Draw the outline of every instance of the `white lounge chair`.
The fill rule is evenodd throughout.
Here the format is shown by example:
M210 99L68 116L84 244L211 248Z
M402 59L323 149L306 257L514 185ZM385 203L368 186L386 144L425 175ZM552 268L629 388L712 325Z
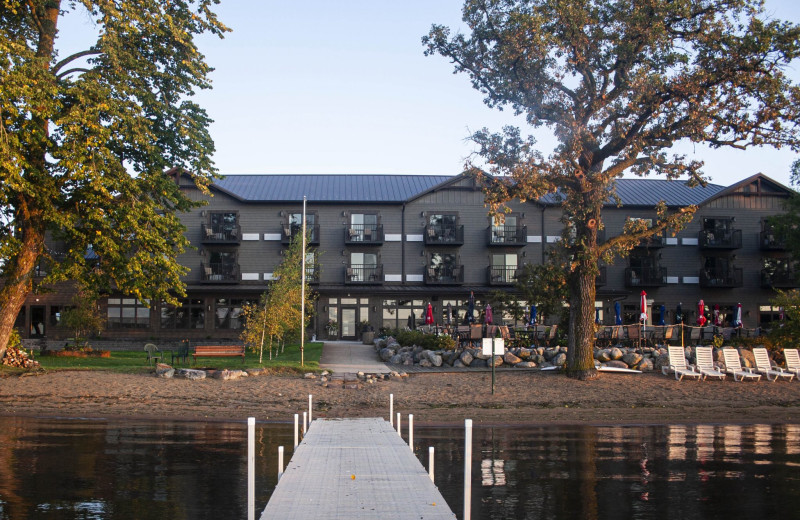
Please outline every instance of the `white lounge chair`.
M784 354L786 362L786 370L794 374L797 378L797 380L800 380L800 351L797 349L784 349Z
M782 370L783 368L772 366L767 349L762 347L753 348L756 366L756 371L766 376L769 381L776 381L781 377L790 381L794 378L795 374L791 372Z
M732 348L723 348L722 350L726 367L726 373L732 374L735 381L748 379L752 379L757 381L761 379L761 374L755 373L749 368L744 368L741 366L741 362L738 351Z
M714 366L713 359L712 347L698 347L696 349L696 369L702 374L704 380L708 377L717 377L721 380L726 378L726 374L720 371Z
M680 381L685 377L696 377L698 380L702 378L702 374L696 371L691 367L687 366L684 348L678 346L668 346L669 360L669 366L662 366L662 374L667 375L669 371L673 371L676 379Z

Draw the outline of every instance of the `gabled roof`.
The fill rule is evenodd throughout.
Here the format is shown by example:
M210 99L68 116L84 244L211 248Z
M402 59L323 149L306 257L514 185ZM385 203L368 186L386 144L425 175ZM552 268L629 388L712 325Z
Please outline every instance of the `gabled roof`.
M725 188L714 195L705 200L704 203L708 203L718 198L736 193L752 195L788 197L796 193L792 189L773 179L761 173L757 173L730 186Z
M298 202L306 195L308 201L317 202L341 202L398 203L406 201L454 177L443 175L230 175L214 182L213 188L245 202Z
M692 205L698 205L726 189L727 187L710 183L705 186L690 187L686 181L672 181L661 179L648 179L637 178L633 179L619 179L615 180L616 193L623 206L643 206L652 208L662 200L670 207L680 207ZM556 194L548 194L540 199L541 204L556 205L560 203L560 197ZM614 206L614 201L610 199L609 204Z

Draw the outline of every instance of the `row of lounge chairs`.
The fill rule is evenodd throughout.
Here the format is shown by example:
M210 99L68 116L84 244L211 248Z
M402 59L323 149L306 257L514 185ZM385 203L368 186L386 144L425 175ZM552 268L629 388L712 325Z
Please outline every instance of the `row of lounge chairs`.
M796 377L800 380L800 354L797 349L784 349L786 368L772 366L767 349L762 347L753 349L756 367L752 368L742 367L738 351L732 348L723 348L724 370L714 364L713 359L712 347L696 347L696 365L688 365L683 347L671 345L668 349L669 357L669 365L662 367L662 374L674 373L676 379L681 380L686 377L704 380L709 377L723 379L729 374L737 381L751 380L758 381L764 375L770 381L781 379L791 380Z

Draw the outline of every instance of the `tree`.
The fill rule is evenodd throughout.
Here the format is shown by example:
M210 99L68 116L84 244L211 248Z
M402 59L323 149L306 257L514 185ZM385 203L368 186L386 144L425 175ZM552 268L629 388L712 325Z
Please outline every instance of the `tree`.
M532 304L537 305L537 311L541 317L553 316L557 323L562 323L565 311L564 303L568 298L568 294L564 270L553 261L542 264L525 264L518 279L517 287L522 297Z
M72 348L77 349L84 349L87 345L86 341L90 335L98 333L103 329L105 322L97 305L97 295L88 290L84 289L76 294L72 299L72 307L65 309L62 313L62 323L74 332L74 343Z
M193 38L205 32L221 36L227 30L210 9L219 0L110 2L106 0L4 0L0 8L0 174L0 309L0 353L2 357L16 317L29 293L36 288L33 274L37 265L50 263L43 285L62 280L75 280L88 287L121 291L145 300L164 298L171 303L186 292L180 278L186 270L175 260L188 244L176 214L195 206L163 172L172 167L191 171L198 186L205 190L216 172L210 157L214 150L208 131L209 117L191 98L196 89L209 88L208 67ZM63 15L75 11L93 24L99 36L89 49L66 56L59 55L58 24ZM46 247L45 237L62 247Z
M567 375L581 379L596 377L592 358L595 285L598 263L625 254L641 239L669 229L677 231L692 218L694 207L671 211L662 203L656 207L658 218L651 228L642 221L630 221L622 234L597 244L597 231L603 228L602 207L614 199L614 180L625 174L662 174L672 181L685 175L692 185L704 182L701 163L669 152L676 143L687 142L742 149L763 145L798 148L800 92L784 72L800 49L798 25L767 19L760 0L652 0L634 3L627 0L466 0L462 15L470 33L451 35L447 28L434 25L423 41L428 55L439 54L451 59L457 72L467 73L490 107L510 108L534 128L549 127L560 144L547 156L537 149L535 140L510 127L497 134L484 129L472 135L481 164L472 159L467 167L485 184L486 201L493 213L506 213L508 200L535 200L551 192L560 199L565 225L561 243L565 250L570 309Z

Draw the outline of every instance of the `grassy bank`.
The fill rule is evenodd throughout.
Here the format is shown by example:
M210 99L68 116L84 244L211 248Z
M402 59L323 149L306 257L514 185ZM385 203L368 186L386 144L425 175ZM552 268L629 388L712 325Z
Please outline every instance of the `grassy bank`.
M262 364L257 353L247 352L243 363L240 357L220 358L198 358L195 363L190 355L186 364L177 362L173 365L177 368L200 368L231 369L266 368L277 373L299 373L318 370L322 347L322 342L306 343L304 354L304 365L300 367L300 355L299 344L286 345L284 352L270 360L266 351ZM153 367L148 365L146 352L142 351L111 351L109 358L86 358L35 356L36 360L40 362L42 369L50 371L65 370L94 370L127 373L146 373L151 371ZM0 366L0 373L24 372L24 370ZM162 354L166 363L171 364L170 350L165 350Z

